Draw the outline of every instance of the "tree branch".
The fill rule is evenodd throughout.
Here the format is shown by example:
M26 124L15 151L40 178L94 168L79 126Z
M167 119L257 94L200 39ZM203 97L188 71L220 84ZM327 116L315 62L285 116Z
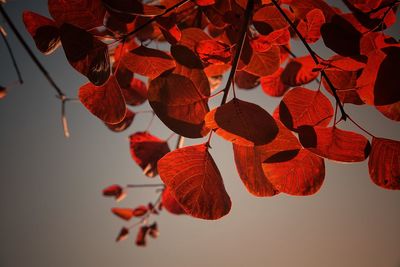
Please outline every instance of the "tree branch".
M290 26L295 32L298 36L314 61L317 65L320 63L319 59L317 55L310 46L302 35L294 24L283 10L276 0L271 0L274 5L278 10L282 16L287 22ZM321 75L326 81L328 85L331 89L334 97L336 101L339 105L340 111L341 109L342 120L346 120L348 116L345 111L343 106L337 93L336 89L326 74L324 70L321 70Z
M3 39L5 43L10 56L15 70L20 84L23 84L23 81L21 73L15 58L14 54L10 45L7 39L7 38L6 34L4 30L0 25L0 32Z

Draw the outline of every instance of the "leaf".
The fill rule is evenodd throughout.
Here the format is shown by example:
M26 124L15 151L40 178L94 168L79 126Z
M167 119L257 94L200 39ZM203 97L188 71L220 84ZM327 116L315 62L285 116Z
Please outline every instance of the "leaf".
M165 52L156 49L148 48L144 46L139 46L122 56L121 61L127 68L133 72L153 79L157 77L164 72L171 69L175 67L175 64L172 58Z
M60 40L60 33L55 22L52 20L42 16L36 13L28 11L24 11L23 16L23 21L27 30L30 34L34 40L37 48L43 53L47 55L50 54L58 48L61 43Z
M137 246L146 246L146 238L149 231L149 227L146 225L142 226L141 226L137 234L136 241L135 241Z
M152 5L144 4L137 0L128 0L130 1L122 0L102 0L103 3L106 7L108 9L115 12L125 14L144 16L155 16L163 14L165 9L161 8L162 7Z
M325 169L324 160L305 149L293 150L295 157L288 161L286 159L281 161L279 157L272 157L266 160L262 165L263 170L265 174L278 191L292 195L298 195L303 196L315 194L319 190L323 183L325 175Z
M127 108L126 113L124 119L120 122L116 124L105 123L106 125L111 131L116 132L121 132L129 128L132 123L134 119L136 114L130 110L128 109Z
M210 131L205 127L204 118L209 110L208 105L208 99L209 93L208 80L204 77L205 81L201 78L197 83L194 79L190 79L190 73L180 75L173 73L166 73L151 81L149 88L148 95L149 103L162 122L169 128L176 133L183 136L191 138L199 138L204 136ZM199 83L204 82L208 85L204 88Z
M2 86L0 86L0 100L5 98L7 95L7 88Z
M130 143L130 149L131 155L133 159L142 169L145 175L149 177L153 177L157 175L157 162L166 154L171 151L170 150L167 142L156 137L147 132L138 132L129 136Z
M336 10L327 3L326 1L322 0L294 0L290 1L290 6L293 10L296 17L297 18L301 19L305 19L308 13L313 10L316 9L320 9L323 13L325 17L327 22L331 21L332 17L337 14Z
M115 185L108 186L107 188L103 189L103 196L110 197L114 197L118 202L122 200L126 197L126 194L121 186L115 184Z
M393 104L381 106L376 106L376 109L380 112L386 117L392 120L399 121L400 121L400 101L397 102Z
M265 93L270 96L279 97L284 95L284 94L290 87L282 82L282 80L281 75L283 71L283 68L279 68L276 72L272 74L267 76L261 77L261 87L264 92Z
M195 217L210 220L215 220L220 218L229 213L231 206L231 201L224 187L221 175L216 165L205 144L201 144L182 148L172 151L162 158L158 163L158 170L162 180L171 191L172 194L188 215Z
M104 8L100 0L48 0L48 5L50 14L56 21L60 25L64 23L71 24L82 29L89 30L101 26L103 26L103 22L106 10Z
M320 39L321 35L320 29L321 27L325 22L325 18L323 12L319 9L314 9L310 11L309 11L306 16L306 22L302 21L298 24L298 29L307 42L311 44L316 42Z
M172 194L169 188L167 187L163 190L161 202L163 207L169 212L176 215L186 214L184 210Z
M290 86L298 86L303 85L309 83L314 80L318 77L318 72L314 71L314 68L316 68L316 65L311 56L307 55L302 57L291 59L285 67L282 73L281 78L283 83Z
M368 157L371 147L369 141L363 136L354 132L346 131L333 127L328 128L317 126L314 127L310 126L303 126L298 129L299 139L304 148L322 157L337 161L346 162L358 162L363 161Z
M70 64L79 72L84 75L94 84L98 86L104 84L108 79L110 75L110 66L108 48L106 44L96 39L89 33L81 29L69 24L63 24L60 28L61 40L66 56Z
M94 115L106 123L112 124L116 124L121 122L125 117L127 111L124 99L118 84L114 76L110 76L109 80L105 84L101 86L96 86L91 83L84 84L79 90L79 99L84 106Z
M152 238L156 239L159 235L159 233L158 226L156 222L155 222L149 226L149 234Z
M214 40L203 40L198 43L197 44L195 48L196 52L199 56L202 61L207 64L225 64L230 62L232 54L231 53L230 46L222 42Z
M395 190L400 190L400 142L398 141L382 138L373 137L372 142L372 147L368 164L370 177L375 184L383 188Z
M322 126L327 126L332 118L334 113L331 103L328 98L323 95L321 91L314 91L301 87L297 87L286 93L279 106L279 117L280 119L286 127L292 130L297 130L301 125Z
M270 33L274 31L283 29L289 26L284 17L280 13L277 8L272 5L267 5L257 10L253 16L253 22L254 26L260 34L264 35L268 35ZM293 16L291 12L285 9L285 13L289 16L289 18L293 19Z
M245 71L237 71L235 74L235 82L236 84L239 88L248 90L256 88L260 83L260 78Z
M148 93L146 84L142 81L136 78L132 78L128 86L121 87L122 92L124 96L125 100L128 105L136 106L144 103L147 99L147 93Z
M267 144L275 138L278 132L278 128L272 116L266 111L259 106L255 104L247 102L234 98L226 104L214 109L207 114L205 118L206 124L208 128L213 130L220 136L226 140L238 145L251 146Z
M243 70L254 75L262 77L264 76L271 75L279 69L280 61L280 51L278 46L274 46L265 52L258 52L253 49L249 63L241 70Z
M120 231L116 239L116 242L122 241L127 239L127 238L129 234L129 229L125 227L123 227Z
M148 210L146 206L138 206L138 207L134 209L128 208L112 208L112 212L118 217L127 221L134 217L141 217L146 214Z

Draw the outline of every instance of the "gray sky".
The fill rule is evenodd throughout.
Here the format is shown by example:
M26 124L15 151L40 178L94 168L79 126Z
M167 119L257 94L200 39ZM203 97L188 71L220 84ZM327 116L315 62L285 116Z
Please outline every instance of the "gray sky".
M26 83L10 91L8 97L0 101L0 177L0 267L7 267L92 267L127 266L150 267L195 267L199 266L260 267L265 266L334 267L375 266L400 267L400 192L381 189L370 181L366 162L351 164L342 164L326 161L327 173L323 187L318 194L310 197L293 197L282 194L273 198L256 198L247 193L236 172L230 144L214 136L212 154L221 172L233 203L231 213L219 221L207 221L164 213L157 219L161 233L159 240L151 240L146 248L136 248L133 237L121 243L115 243L114 239L124 222L112 215L109 208L116 206L133 206L153 200L156 196L153 190L131 190L129 197L119 204L101 196L101 191L106 185L115 184L158 182L158 178L149 182L130 158L127 138L129 134L144 129L149 117L145 115L138 116L129 131L119 134L112 133L79 103L69 105L67 110L72 136L69 140L63 137L60 122L60 107L53 91L11 34L10 41L14 49ZM37 52L40 59L69 96L75 96L79 87L86 82L66 61L63 51L59 49L53 56L44 56ZM400 127L370 107L356 107L350 105L346 108L354 119L377 136L399 139ZM28 9L47 15L46 0L23 1L15 0L4 6L32 48L33 42L22 26L21 11ZM271 112L280 101L266 96L259 89L247 92L238 91L239 98L257 103ZM0 42L0 84L7 84L16 78L3 42ZM166 139L171 133L157 121L151 129L151 133ZM324 56L330 53L317 45L316 49ZM391 31L399 37L399 24ZM147 103L135 110L149 110ZM342 128L353 129L350 123L344 123ZM302 51L301 47L293 47L299 55ZM201 142L189 140L187 144Z

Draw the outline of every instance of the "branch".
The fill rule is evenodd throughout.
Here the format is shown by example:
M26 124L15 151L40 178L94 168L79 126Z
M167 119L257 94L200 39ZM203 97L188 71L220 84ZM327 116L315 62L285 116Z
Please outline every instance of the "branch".
M141 188L156 187L164 187L164 184L129 184L125 186L128 188Z
M221 103L221 105L225 104L228 96L231 85L232 82L236 72L239 61L243 48L247 31L254 5L254 0L248 0L244 16L244 22L241 29L240 36L238 43L238 47L237 48L232 66L228 80L226 85L224 89L224 94Z
M317 55L310 46L302 35L294 24L280 6L277 2L276 0L271 0L274 5L290 26L295 32L298 36L308 51L310 55L316 64L318 65L320 62ZM321 70L321 74L322 78L324 78L331 89L334 97L340 108L342 116L341 120L346 120L348 116L345 111L343 106L337 93L336 89L326 74L324 70Z
M14 54L10 45L7 39L7 38L6 34L4 30L0 25L0 32L3 39L5 43L10 56L15 70L18 77L19 83L22 84L23 84L23 81L21 73L16 61Z
M181 1L167 9L161 14L153 17L129 33L128 33L121 39L125 40L128 37L133 35L140 31L149 25L153 22L157 20L158 18L163 16L167 14L177 8L178 8L183 5L190 1L191 0L183 0Z

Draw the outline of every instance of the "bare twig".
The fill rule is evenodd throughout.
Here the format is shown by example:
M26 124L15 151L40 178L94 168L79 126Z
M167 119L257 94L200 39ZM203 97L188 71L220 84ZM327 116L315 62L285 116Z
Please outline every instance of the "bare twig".
M21 73L17 63L12 49L7 39L6 33L2 27L0 25L0 33L5 43L10 56L15 70L20 84L23 84L23 81Z

